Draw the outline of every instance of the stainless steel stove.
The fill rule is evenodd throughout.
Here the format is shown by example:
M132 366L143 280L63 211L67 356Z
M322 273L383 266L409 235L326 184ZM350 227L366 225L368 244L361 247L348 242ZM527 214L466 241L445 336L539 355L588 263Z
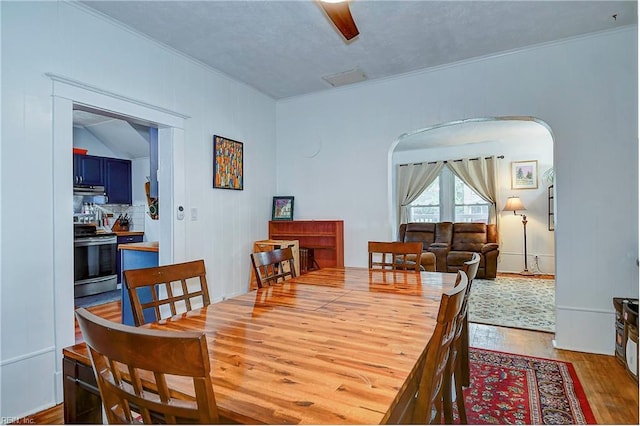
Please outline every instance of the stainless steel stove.
M116 258L117 252L117 236L113 233L98 233L94 224L74 224L74 297L81 297L113 290L117 288Z

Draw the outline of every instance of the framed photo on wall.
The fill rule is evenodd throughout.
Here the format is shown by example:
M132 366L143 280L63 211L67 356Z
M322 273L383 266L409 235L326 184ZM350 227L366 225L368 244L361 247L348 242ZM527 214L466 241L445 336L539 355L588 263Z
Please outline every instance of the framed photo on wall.
M214 148L214 166L213 187L215 188L239 190L243 190L243 143L216 135L213 136Z
M529 161L523 161L511 162L511 189L538 189L538 165L537 160L531 160Z
M294 196L274 196L273 199L272 216L272 220L293 220L294 204Z

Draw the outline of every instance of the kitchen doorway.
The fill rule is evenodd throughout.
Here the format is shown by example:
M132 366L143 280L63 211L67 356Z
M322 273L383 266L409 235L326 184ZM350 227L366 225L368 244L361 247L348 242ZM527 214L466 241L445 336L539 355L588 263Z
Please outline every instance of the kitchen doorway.
M157 147L157 127L153 124L74 104L73 117L73 183L74 187L73 206L74 240L74 308L89 307L121 300L121 270L120 253L115 247L124 243L158 241L160 223L157 213L158 188L157 175L158 154Z
M73 287L73 260L71 256L73 244L73 225L69 217L73 201L72 182L73 114L74 107L81 106L142 122L151 123L158 128L159 190L159 199L163 200L159 207L160 220L159 245L159 264L166 264L184 259L186 246L185 239L185 225L174 220L174 210L179 206L184 205L185 193L183 172L184 168L184 129L187 116L179 113L59 75L47 74L53 84L53 134L52 147L54 167L52 186L52 196L55 201L53 215L54 228L53 267L55 319L56 387L56 402L63 400L62 349L75 343L73 308L74 304Z

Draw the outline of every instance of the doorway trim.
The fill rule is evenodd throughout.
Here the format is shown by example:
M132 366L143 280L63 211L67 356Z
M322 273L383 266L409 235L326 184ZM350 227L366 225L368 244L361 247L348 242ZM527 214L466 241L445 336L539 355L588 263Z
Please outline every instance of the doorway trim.
M184 259L185 241L186 237L184 223L175 223L172 206L184 205L185 190L183 173L184 167L184 133L185 121L189 116L93 86L61 75L45 73L52 81L52 148L53 170L51 193L53 200L53 256L52 265L54 310L55 370L55 403L63 402L62 348L75 344L74 321L73 270L73 225L69 208L72 204L72 183L73 111L74 105L80 105L150 123L158 127L159 163L159 172L160 225L159 244L161 248L159 255L161 265L171 263L177 259Z

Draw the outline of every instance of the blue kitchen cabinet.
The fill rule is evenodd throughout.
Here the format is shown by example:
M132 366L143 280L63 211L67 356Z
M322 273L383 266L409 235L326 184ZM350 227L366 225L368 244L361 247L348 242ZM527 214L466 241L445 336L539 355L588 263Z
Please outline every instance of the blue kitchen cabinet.
M74 185L104 185L104 164L103 157L100 157L88 155L74 154L73 157L74 181Z
M105 189L108 199L108 204L125 204L130 205L132 202L132 182L131 161L127 160L110 158L104 158L105 180Z

